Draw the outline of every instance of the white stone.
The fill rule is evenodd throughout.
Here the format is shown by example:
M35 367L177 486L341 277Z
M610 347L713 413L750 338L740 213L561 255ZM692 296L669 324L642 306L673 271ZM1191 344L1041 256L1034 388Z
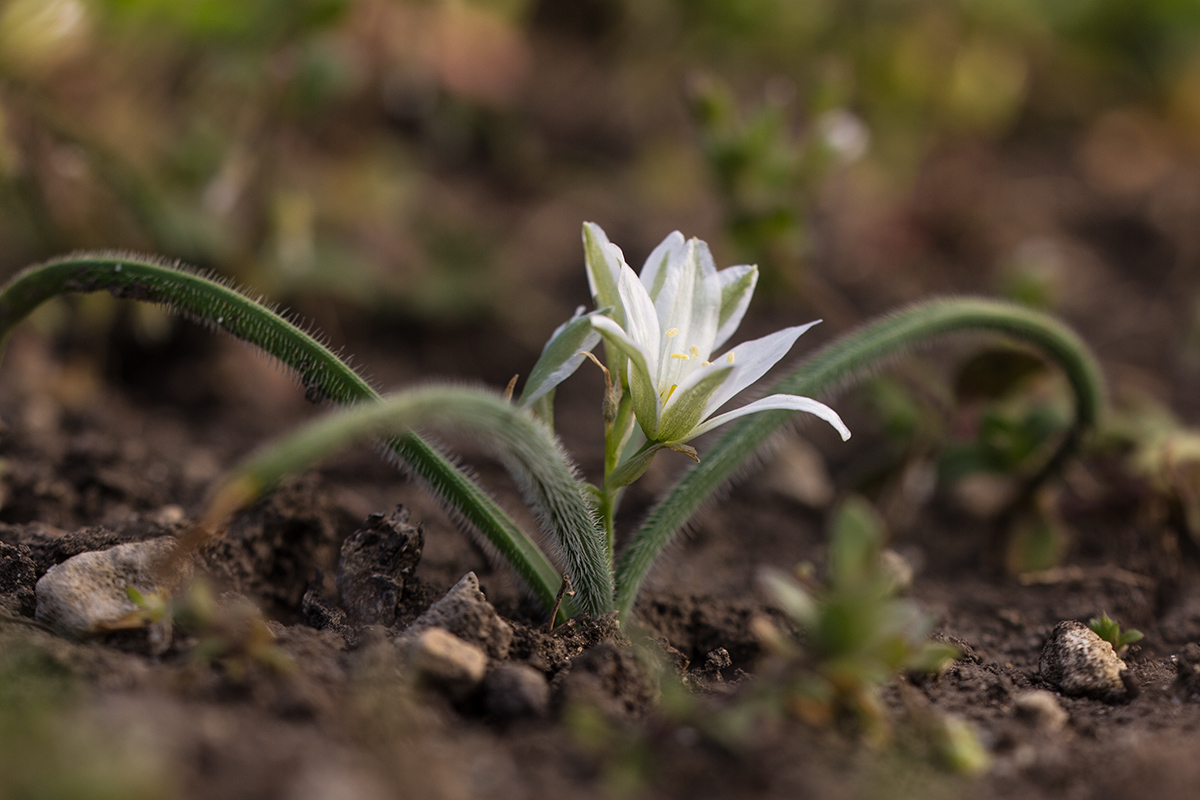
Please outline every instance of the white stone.
M176 542L170 536L120 545L105 550L81 553L53 567L35 584L36 619L64 635L79 638L120 627L139 609L128 596L127 589L132 587L145 596L175 588L184 576L178 570L170 578L162 573L162 564L166 556L176 548Z
M485 675L488 661L486 653L480 648L439 627L431 627L421 632L409 646L408 651L410 666L419 679L433 683L456 692L469 691L481 683Z
M1068 695L1085 696L1112 701L1124 699L1128 694L1126 665L1116 654L1110 643L1102 639L1086 625L1078 621L1064 621L1057 625L1045 645L1039 660L1039 667L1042 677Z

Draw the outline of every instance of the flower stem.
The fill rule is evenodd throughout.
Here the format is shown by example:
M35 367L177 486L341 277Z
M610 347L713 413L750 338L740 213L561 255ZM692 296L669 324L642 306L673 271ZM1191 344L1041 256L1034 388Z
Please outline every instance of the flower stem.
M631 399L628 392L623 392L617 407L614 419L605 423L605 449L604 478L600 488L598 506L597 510L605 532L607 551L610 562L615 562L615 543L614 522L619 500L620 486L614 484L611 478L620 463L622 453L631 434L634 422Z

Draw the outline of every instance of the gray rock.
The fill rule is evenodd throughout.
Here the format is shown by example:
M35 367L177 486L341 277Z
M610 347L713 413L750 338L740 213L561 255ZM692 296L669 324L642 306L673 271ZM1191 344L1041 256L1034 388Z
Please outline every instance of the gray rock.
M1039 661L1039 670L1043 678L1068 695L1092 697L1112 702L1128 698L1132 684L1125 665L1117 656L1110 643L1102 639L1086 625L1078 621L1063 621L1056 626L1043 648Z
M511 625L500 616L481 591L477 577L473 572L469 572L440 600L433 605L412 624L401 636L401 642L406 643L421 632L432 627L443 628L459 637L484 649L491 658L498 660L507 659L514 635Z
M453 695L459 696L467 694L483 681L488 661L486 653L480 648L439 627L431 627L418 634L407 647L410 668L420 681L438 686Z
M1059 702L1058 698L1051 692L1043 690L1034 690L1019 695L1014 702L1014 712L1016 716L1036 730L1052 733L1062 730L1069 720L1069 715Z
M36 585L36 619L64 635L79 638L120 627L138 608L128 597L127 588L131 586L144 595L173 590L190 572L190 567L165 577L159 567L163 559L177 547L174 538L162 537L145 541L123 544L105 550L80 553L49 569Z
M545 716L549 710L550 698L549 684L543 674L529 665L509 662L497 666L485 679L487 711L493 716L503 721Z

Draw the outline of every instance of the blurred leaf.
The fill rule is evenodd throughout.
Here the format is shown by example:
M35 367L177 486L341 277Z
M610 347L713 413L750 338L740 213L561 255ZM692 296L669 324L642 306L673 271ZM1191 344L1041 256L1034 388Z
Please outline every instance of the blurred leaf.
M338 21L349 5L349 0L260 0L248 3L243 0L92 0L97 6L104 9L114 20L167 26L182 34L199 39L250 44L272 41L281 37L328 26Z
M835 512L831 527L830 544L830 574L832 583L838 586L853 587L866 581L873 573L884 538L884 524L877 511L863 498L854 496L847 499Z

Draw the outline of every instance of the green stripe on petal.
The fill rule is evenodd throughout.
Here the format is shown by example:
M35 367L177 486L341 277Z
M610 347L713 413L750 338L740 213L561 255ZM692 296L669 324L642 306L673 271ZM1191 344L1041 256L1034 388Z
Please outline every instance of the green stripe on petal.
M625 321L624 310L620 300L618 285L621 264L609 248L610 242L604 231L596 223L584 223L582 236L585 254L585 262L590 289L597 308L614 307L611 315L618 323L623 325Z
M608 313L611 308L583 315L581 306L572 318L557 328L547 342L524 387L518 405L526 407L537 401L576 371L584 358L583 352L594 348L600 337L590 323L590 317L595 314Z
M709 398L730 376L734 368L727 364L695 372L682 384L676 388L665 407L660 420L657 440L663 442L679 442L692 438L692 430L699 424L705 413L705 408Z
M656 299L661 291L671 270L679 268L676 263L684 258L686 243L684 237L678 230L669 235L651 252L643 266L640 276L641 281L647 290L651 299Z
M726 343L739 326L743 318L758 280L758 270L756 266L743 265L726 268L717 273L721 289L720 311L718 317L718 330L713 346L714 350Z

